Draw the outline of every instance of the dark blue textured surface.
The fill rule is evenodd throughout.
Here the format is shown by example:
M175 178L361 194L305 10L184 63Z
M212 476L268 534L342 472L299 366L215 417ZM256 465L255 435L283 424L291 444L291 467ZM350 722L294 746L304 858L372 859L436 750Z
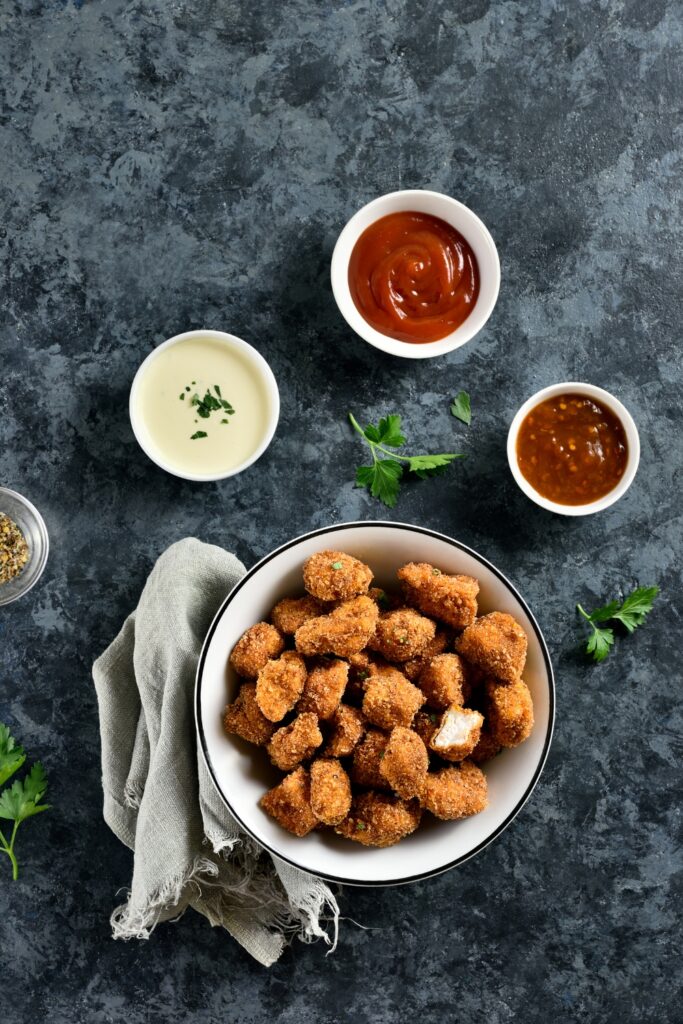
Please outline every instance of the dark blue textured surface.
M681 4L662 0L605 0L601 4L417 0L251 2L231 0L69 3L7 0L0 10L2 85L0 194L3 283L0 325L0 481L25 493L45 515L54 548L45 576L31 595L0 612L0 715L50 770L52 811L24 828L21 882L0 881L3 998L19 1024L168 1021L309 1024L365 1021L610 1022L680 1021L680 711L681 393L680 322L682 266ZM491 849L451 874L406 889L342 893L343 912L370 930L345 922L336 955L297 945L268 973L196 915L160 928L148 943L114 944L107 919L132 862L101 821L97 719L89 668L133 605L154 557L188 532L233 549L247 564L298 532L335 521L391 516L351 483L361 452L344 420L349 407L363 420L401 411L409 438L426 450L462 449L470 456L441 479L406 486L395 517L450 533L492 559L525 594L547 635L559 678L557 735L541 785L514 824ZM329 257L338 231L358 205L397 187L430 187L455 195L483 217L500 248L503 282L498 308L481 336L450 357L419 364L386 358L353 336L337 312L328 283ZM194 486L158 472L134 443L127 417L127 393L136 367L156 342L197 325L233 331L256 345L274 366L284 409L276 440L256 467L223 485ZM583 378L608 387L632 410L641 431L643 458L634 487L618 505L598 517L571 522L529 505L507 474L506 427L519 404L542 385ZM603 667L590 667L579 653L575 600L591 606L638 583L659 583L664 593L646 627L622 641ZM448 414L449 398L463 386L473 395L473 425L468 431Z

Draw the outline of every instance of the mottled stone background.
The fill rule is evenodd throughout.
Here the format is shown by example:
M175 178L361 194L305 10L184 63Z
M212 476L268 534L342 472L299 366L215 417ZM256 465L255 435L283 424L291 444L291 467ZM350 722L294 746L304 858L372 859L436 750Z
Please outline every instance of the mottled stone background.
M680 581L681 521L682 5L664 0L577 2L176 0L4 1L1 6L0 245L2 249L0 480L33 499L45 515L54 548L44 578L31 595L0 612L0 715L50 770L52 811L26 826L20 844L24 875L15 886L0 863L0 930L3 1013L17 1022L214 1022L314 1024L345 1022L680 1022L681 758ZM160 928L147 943L114 943L108 917L130 874L131 858L101 822L98 725L89 668L135 602L154 557L169 543L189 533L232 549L248 564L296 533L331 522L391 515L351 483L361 452L344 418L350 407L363 419L401 411L409 437L425 449L466 451L469 458L440 479L406 486L395 516L453 534L494 560L526 594L547 635L557 671L558 725L548 765L534 796L509 830L481 856L443 877L404 889L342 892L344 923L337 953L297 944L268 972L195 914ZM335 308L327 277L335 235L357 207L383 191L416 185L442 190L468 203L489 225L501 255L503 282L497 310L478 339L447 358L417 364L384 357L351 334ZM193 486L157 471L136 446L127 418L127 394L135 369L154 344L198 325L231 330L258 346L279 379L284 410L275 442L255 468L220 485ZM548 515L523 498L506 471L506 426L519 404L539 387L566 378L606 385L630 407L642 432L642 467L627 497L603 515L574 521ZM663 594L645 628L622 640L603 667L585 663L575 608L626 592L637 583L659 583ZM471 392L475 419L468 431L448 414L449 398L461 387Z

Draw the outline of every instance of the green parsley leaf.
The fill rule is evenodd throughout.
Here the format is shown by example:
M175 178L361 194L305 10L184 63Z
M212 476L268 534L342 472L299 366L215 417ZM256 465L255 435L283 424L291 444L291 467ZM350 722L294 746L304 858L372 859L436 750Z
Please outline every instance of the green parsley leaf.
M14 822L9 840L0 829L0 853L5 853L11 861L13 878L17 880L19 871L15 848L15 842L19 826L27 819L49 809L49 805L41 803L47 789L47 777L41 764L37 762L31 768L28 774L21 780L17 779L0 793L0 819ZM26 756L22 748L16 744L7 726L0 723L0 786L24 763Z
M221 391L219 386L218 385L214 385L214 389L220 400L221 396Z
M353 414L349 412L349 419L355 431L369 444L373 460L372 466L361 466L357 468L355 481L357 486L367 488L374 497L378 498L388 507L393 508L397 501L404 469L423 479L443 473L447 467L454 459L465 457L452 453L444 454L409 456L398 454L387 449L401 447L406 441L401 432L401 417L393 414L381 419L377 426L371 424L362 429ZM381 458L378 453L389 456L389 458Z
M199 430L201 431L196 431L191 437L190 439L194 440L195 439L205 438L208 436L206 432Z
M180 401L185 399L185 392L182 392L179 396Z
M643 623L647 614L651 611L654 600L660 590L656 585L648 587L639 587L620 604L614 600L590 613L586 612L581 605L577 603L577 610L590 625L593 631L587 642L586 653L591 654L597 663L606 658L615 641L613 628L601 627L595 624L610 621L620 621L630 633Z
M17 745L7 726L0 723L0 785L4 784L23 764L26 760L26 756L25 752L21 746Z
M450 411L452 415L468 425L471 423L471 410L470 397L468 393L464 391L460 391L455 397L450 407Z

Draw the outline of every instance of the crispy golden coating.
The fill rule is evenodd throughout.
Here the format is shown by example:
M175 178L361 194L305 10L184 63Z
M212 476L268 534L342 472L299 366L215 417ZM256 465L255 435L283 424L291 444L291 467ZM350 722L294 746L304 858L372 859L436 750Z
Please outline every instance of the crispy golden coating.
M486 724L482 728L479 740L469 758L478 765L490 760L498 754L502 748L501 744L492 736Z
M316 715L311 712L305 712L300 714L288 725L281 728L274 733L267 747L272 763L283 771L289 771L299 765L301 761L309 759L315 751L323 742L323 737L319 727Z
M317 759L310 765L311 808L316 818L323 823L329 825L337 825L348 815L352 802L351 782L346 772L337 759Z
M527 649L527 637L523 629L510 614L499 612L493 612L479 618L465 630L456 643L457 651L470 662L495 678L504 682L512 682L520 677L525 665Z
M454 820L476 814L485 809L488 803L486 778L481 770L469 761L464 761L461 765L448 767L427 775L422 798L422 806L438 818L445 820Z
M441 714L434 711L419 710L416 714L411 728L419 735L426 747L429 747L430 742L439 725Z
M225 708L223 719L225 732L234 734L251 743L258 745L265 745L270 739L276 727L262 713L256 701L256 684L252 682L244 682L239 690L236 700Z
M426 747L419 735L414 731L399 726L392 730L379 765L379 772L394 792L402 798L407 800L421 795L427 775L429 764L429 759Z
M442 715L438 728L429 742L430 749L447 761L460 761L469 756L476 746L479 740L484 719L480 712L457 705L453 703Z
M298 629L295 635L296 648L301 653L308 656L326 654L334 654L340 657L348 657L363 650L374 632L378 616L378 607L369 597L358 597L340 605L328 614L309 620Z
M360 710L341 703L336 710L330 720L331 731L329 732L327 742L323 752L327 757L345 757L351 754L366 730L365 718Z
M273 722L279 722L294 706L303 692L307 674L304 659L294 651L286 651L276 660L268 661L258 674L256 686L256 699L260 709L267 719Z
M270 616L273 624L282 634L293 635L303 623L322 614L324 609L321 603L309 594L298 598L283 598L273 609Z
M368 596L376 602L381 612L386 612L397 608L403 606L403 601L400 595L386 591L378 587L371 587L368 591Z
M432 616L456 629L463 629L474 621L477 611L477 595L479 591L479 584L476 579L463 575L446 575L437 568L427 563L409 563L398 570L398 577L403 586L407 603L417 608L426 615Z
M300 766L288 775L275 787L264 794L260 801L261 807L285 829L298 837L303 837L315 828L318 822L311 809L310 802L310 780L307 770Z
M402 664L402 671L411 681L416 682L420 674L433 658L443 653L446 649L450 639L449 635L445 630L437 629L434 638L425 646L420 655L407 661Z
M362 708L364 714L368 721L383 729L390 730L397 726L409 727L416 713L425 702L424 694L399 671L389 666L373 666L370 676L366 682Z
M532 730L534 722L533 704L531 694L523 680L518 679L511 683L501 685L492 680L486 683L487 719L492 739L503 747L510 748L518 745L527 739Z
M367 846L380 847L387 847L395 844L418 828L421 816L421 810L416 800L406 802L395 796L376 792L367 792L354 797L350 814L335 830L338 834Z
M373 575L369 567L352 556L340 551L326 550L314 554L303 565L304 588L314 597L323 601L346 601L367 593Z
M394 662L404 662L419 655L434 638L437 627L434 622L413 609L403 608L380 615L373 638L369 641L369 646L388 660Z
M464 701L463 689L465 684L465 673L462 661L457 654L447 653L435 656L420 675L417 684L425 695L428 706L438 710L443 710L452 704L462 705Z
M353 751L352 767L350 773L352 781L359 786L378 789L387 789L388 785L380 771L380 764L385 752L389 737L379 730L371 728L366 733L362 740L358 743Z
M274 626L268 623L260 622L246 630L233 649L229 659L231 665L239 676L249 678L256 677L260 671L270 659L277 658L282 652L285 646L283 638Z
M297 711L312 711L321 719L325 720L331 718L340 703L347 684L349 672L349 666L347 662L340 660L332 660L317 665L310 670L305 684L302 696L297 706Z

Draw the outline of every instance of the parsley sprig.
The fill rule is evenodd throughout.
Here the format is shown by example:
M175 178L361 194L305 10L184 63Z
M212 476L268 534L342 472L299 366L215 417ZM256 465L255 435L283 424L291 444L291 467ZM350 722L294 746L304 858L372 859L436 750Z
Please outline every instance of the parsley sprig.
M407 442L401 431L401 416L393 414L379 420L378 426L371 424L363 429L350 412L349 419L354 429L369 445L373 460L372 466L359 466L356 471L356 484L369 490L373 497L379 498L388 507L393 508L396 504L400 488L400 484L405 468L421 479L442 474L453 460L465 457L454 453L408 456L389 450L400 448ZM389 456L383 459L379 454Z
M595 662L601 662L607 657L615 641L614 630L610 627L603 627L596 624L612 621L621 622L630 634L643 623L647 614L651 611L654 600L660 590L657 586L639 587L620 604L616 599L589 614L579 603L576 607L580 614L590 625L593 631L587 642L586 653L592 655Z
M465 391L461 390L454 398L450 407L451 414L469 426L471 422L471 404L469 394Z
M41 764L37 761L23 780L15 780L12 785L0 792L0 818L14 822L9 841L4 833L0 829L0 851L6 854L11 861L13 879L17 880L19 871L17 858L15 852L15 842L18 829L23 821L48 809L49 805L41 803L47 789L47 777ZM7 726L0 722L0 786L8 781L22 766L26 759L25 750L15 740Z

